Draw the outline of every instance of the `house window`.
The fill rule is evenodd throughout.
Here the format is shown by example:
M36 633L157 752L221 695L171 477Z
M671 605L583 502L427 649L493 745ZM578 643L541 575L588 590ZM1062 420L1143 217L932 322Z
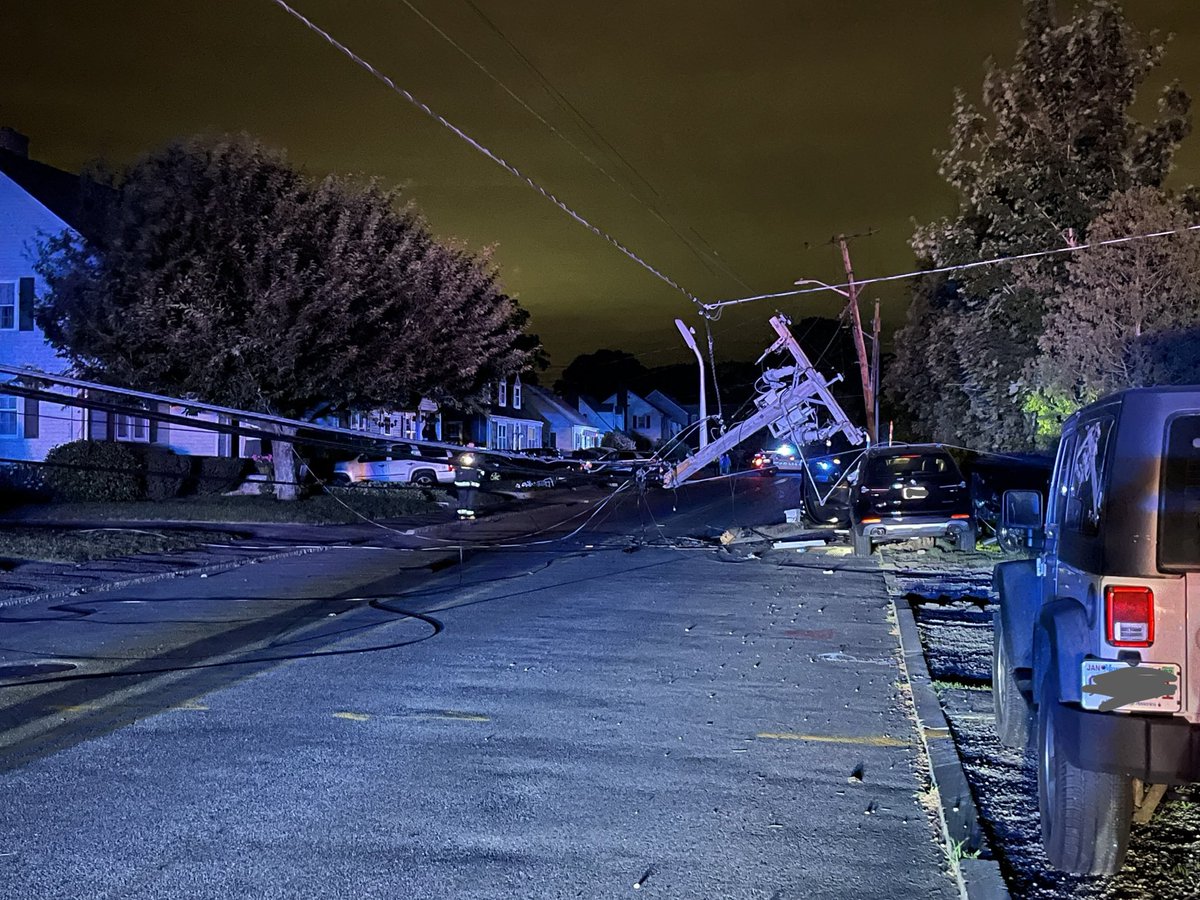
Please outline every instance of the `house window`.
M507 423L497 423L496 428L496 449L509 449L508 442L508 427ZM503 390L503 382L502 387Z
M117 440L137 442L144 442L149 440L149 419L137 417L117 413L114 417L114 433Z
M651 424L651 418L649 414L644 415L633 415L633 429L649 429Z
M18 422L18 399L14 396L0 396L0 437L19 437Z
M522 398L522 386L518 377L514 382L512 393L512 408L518 410L521 408Z
M0 281L0 330L17 330L17 302L18 294L17 283L12 281Z
M506 405L507 399L507 383L502 379L498 384L497 405L502 407Z

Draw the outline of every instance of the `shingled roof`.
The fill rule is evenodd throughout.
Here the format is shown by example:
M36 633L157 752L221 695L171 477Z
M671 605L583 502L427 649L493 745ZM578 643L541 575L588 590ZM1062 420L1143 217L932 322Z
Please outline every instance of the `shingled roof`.
M80 201L80 177L0 147L0 171L71 227L78 229Z

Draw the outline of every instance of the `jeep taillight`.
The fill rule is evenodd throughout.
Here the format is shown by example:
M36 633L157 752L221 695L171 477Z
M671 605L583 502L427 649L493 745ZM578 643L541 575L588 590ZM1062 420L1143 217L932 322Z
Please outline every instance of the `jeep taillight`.
M1110 585L1105 590L1105 601L1107 636L1108 643L1114 646L1129 647L1149 647L1154 641L1154 620L1153 593L1149 588L1132 586Z

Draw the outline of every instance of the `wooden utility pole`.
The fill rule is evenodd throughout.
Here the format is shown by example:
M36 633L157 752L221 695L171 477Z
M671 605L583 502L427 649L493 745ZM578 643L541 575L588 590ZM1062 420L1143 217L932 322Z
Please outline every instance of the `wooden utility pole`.
M873 441L878 440L880 423L879 418L880 363L880 335L881 331L880 302L877 298L875 302L873 328L872 363L873 409L872 421L873 425L871 433Z
M863 391L864 403L869 435L872 443L877 441L877 429L874 417L875 401L875 391L870 362L867 355L858 301L858 291L853 274L846 236L840 234L837 239L841 252L847 278L848 301L852 316L856 351L858 358Z

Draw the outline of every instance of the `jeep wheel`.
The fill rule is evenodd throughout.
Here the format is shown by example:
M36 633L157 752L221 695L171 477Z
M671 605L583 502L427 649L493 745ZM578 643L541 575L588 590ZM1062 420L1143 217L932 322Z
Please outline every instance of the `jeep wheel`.
M334 474L330 482L331 485L339 487L343 487L348 486L352 483L349 474L343 472L339 472Z
M1044 679L1039 691L1038 714L1038 785L1042 838L1046 856L1055 868L1077 874L1114 874L1122 867L1129 839L1133 809L1133 786L1130 777L1080 769L1071 764L1058 744L1058 733L1055 722L1058 705L1057 677L1052 670Z
M871 539L868 535L862 534L858 529L851 529L851 536L853 547L853 555L861 557L869 557L872 553L873 547Z
M1028 746L1031 728L1031 712L1027 701L1020 691L1008 655L1003 636L1000 616L997 611L994 622L994 643L992 681L994 712L999 741L1003 746L1024 751Z
M435 474L428 470L418 470L412 474L410 481L411 484L421 487L431 487L435 485L437 480Z

